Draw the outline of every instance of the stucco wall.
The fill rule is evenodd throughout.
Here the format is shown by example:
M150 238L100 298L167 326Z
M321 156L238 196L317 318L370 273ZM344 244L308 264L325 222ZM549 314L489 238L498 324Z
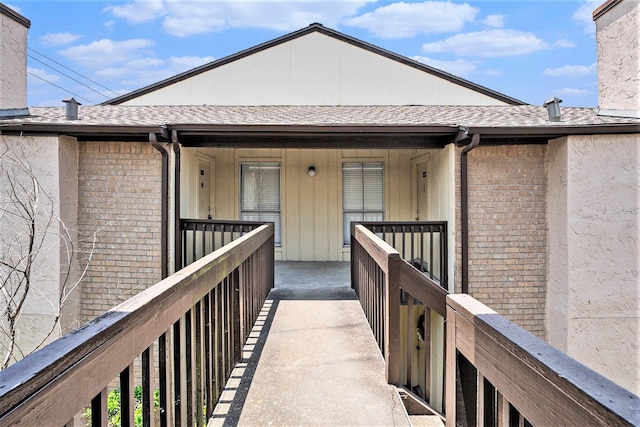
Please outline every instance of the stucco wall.
M567 200L568 194L567 172L568 158L566 138L550 142L548 150L548 192L547 197L549 229L548 243L549 247L549 264L547 298L547 339L550 344L566 352L568 343L569 307L569 291L568 244L567 240L570 222L567 212Z
M141 96L126 102L127 105L362 105L505 105L500 101L392 60L319 33L312 33L281 44Z
M67 247L65 240L76 228L73 197L74 182L77 178L74 154L75 140L53 137L23 137L2 135L0 139L0 152L4 154L7 147L18 160L9 162L3 159L3 167L7 168L9 163L16 165L4 171L0 183L2 189L0 197L3 209L17 207L7 192L10 182L18 188L17 194L20 200L31 206L36 206L35 212L34 260L30 277L31 282L29 293L17 325L17 343L24 354L28 354L45 339L56 339L60 333L60 327L54 322L60 308L59 301L61 288L67 279L74 280L75 261L71 260L71 275L67 274L68 260L61 265L61 260L66 259ZM24 219L7 213L0 222L0 240L3 244L0 257L6 256L5 251L11 248L11 244L19 244L14 250L25 253L27 242L24 238L29 233ZM28 193L20 185L30 191L33 177L38 181L38 205L33 205L24 198ZM63 182L69 184L69 188L60 189ZM21 233L22 237L18 241L15 233ZM3 342L7 338L3 334L0 338Z
M577 136L551 141L550 159L549 204L549 210L566 211L566 220L550 220L550 247L549 308L550 316L548 320L550 342L583 363L637 394L640 393L640 262L638 249L640 245L640 223L638 207L640 202L640 136L636 135ZM556 314L564 310L566 314L564 319Z
M636 0L626 0L620 2L596 20L599 92L599 108L607 110L617 110L634 111L640 115L640 3Z
M13 18L3 13L0 13L0 58L3 58L0 62L0 113L2 110L23 109L27 107L26 89L27 79L26 71L27 27Z
M81 142L79 147L78 218L79 230L88 246L95 234L95 244L82 286L80 314L81 321L86 322L144 289L158 282L161 278L161 156L149 143L115 142Z
M544 339L546 335L545 326L545 311L547 264L546 174L545 145L485 146L481 144L468 154L469 262L469 294L481 301L527 330Z
M214 161L213 217L217 219L239 219L240 163L252 161L277 161L281 163L282 248L277 248L277 259L288 260L347 261L350 255L349 249L343 247L342 202L342 163L352 161L384 162L385 220L414 220L415 214L412 205L415 191L412 159L426 152L410 150L389 150L285 149L251 150L202 148L202 149L182 149L182 217L195 215L197 211L196 189L197 183L197 151L201 152ZM315 166L317 173L314 177L308 176L307 170L310 165Z
M78 144L75 138L64 136L59 136L59 184L60 202L59 215L62 222L65 226L65 232L69 239L77 245L77 249L70 254L63 245L60 253L61 281L65 281L65 292L60 323L64 334L78 327L80 296L80 288L81 272L79 266L79 261L83 256L78 234Z

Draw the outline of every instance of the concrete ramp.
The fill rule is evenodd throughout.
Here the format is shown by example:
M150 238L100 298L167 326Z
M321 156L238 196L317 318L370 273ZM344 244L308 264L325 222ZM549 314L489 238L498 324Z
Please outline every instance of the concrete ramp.
M234 373L209 425L276 426L405 426L411 424L396 390L386 383L382 357L354 292L349 286L349 268L347 263L278 263L276 270L276 289L272 290L264 309L264 322L259 322L247 349L246 360Z

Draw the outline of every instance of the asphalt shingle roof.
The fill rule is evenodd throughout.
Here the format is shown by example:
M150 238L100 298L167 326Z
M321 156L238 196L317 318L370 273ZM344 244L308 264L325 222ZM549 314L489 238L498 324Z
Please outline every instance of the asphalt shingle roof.
M489 127L506 128L607 125L624 124L640 124L640 119L598 116L596 108L562 108L562 122L548 122L546 107L528 105L490 106L150 106L98 105L79 107L79 120L65 120L65 107L31 107L29 117L0 120L0 126L22 124L76 126L128 126L193 125L330 126L462 126L484 128Z

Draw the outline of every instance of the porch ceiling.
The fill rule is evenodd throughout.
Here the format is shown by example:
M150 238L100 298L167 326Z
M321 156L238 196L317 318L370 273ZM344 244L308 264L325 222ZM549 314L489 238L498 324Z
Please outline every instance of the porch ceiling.
M206 129L200 127L180 126L177 130L178 139L183 146L192 147L219 146L241 148L387 148L440 148L450 143L459 130L456 126L438 126L434 127L418 126L375 127L354 127L336 126L332 127L286 126L257 126L238 128L213 127Z

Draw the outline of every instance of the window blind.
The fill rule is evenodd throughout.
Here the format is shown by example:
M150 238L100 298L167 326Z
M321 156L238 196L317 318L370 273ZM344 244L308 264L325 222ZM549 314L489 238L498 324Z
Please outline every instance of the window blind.
M280 164L275 162L264 162L260 163L245 163L241 165L241 186L240 219L248 221L259 221L274 222L275 244L280 245Z
M384 168L382 163L361 163L349 162L343 164L343 217L344 245L350 245L350 223L354 221L379 221L383 220L384 214Z

